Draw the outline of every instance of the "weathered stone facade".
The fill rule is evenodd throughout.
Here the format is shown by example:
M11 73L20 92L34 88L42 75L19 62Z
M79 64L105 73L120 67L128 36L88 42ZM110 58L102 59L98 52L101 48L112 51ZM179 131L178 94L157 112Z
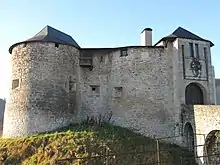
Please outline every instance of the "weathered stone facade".
M172 72L169 71L172 69L172 58L168 54L168 49L161 47L126 47L127 56L120 57L121 52L119 51L124 48L115 49L110 51L108 50L88 50L93 56L93 63L94 67L92 71L87 68L82 68L81 74L83 78L81 84L84 84L84 89L82 92L82 107L86 115L91 114L105 113L109 111L113 111L113 118L115 124L135 129L148 136L156 137L172 135L172 131L167 131L173 120L173 111L171 103L172 101L172 93L168 92L172 90ZM99 93L92 93L91 85L95 85L99 89ZM119 95L115 96L117 90L121 90Z
M146 136L159 138L162 137L178 137L170 140L175 143L183 146L187 145L185 136L186 124L192 128L192 133L202 133L206 134L214 129L219 129L220 119L214 117L220 116L219 107L211 105L216 104L215 75L211 60L211 42L192 35L192 37L183 37L177 33L173 33L173 35L164 38L154 46L133 46L114 48L79 48L76 43L60 43L53 35L51 40L45 39L39 40L40 37L13 45L10 49L12 53L12 80L11 98L7 103L5 114L3 137L24 136L40 132L49 131L84 119L88 116L97 116L112 111L114 124L129 128L141 133ZM206 116L205 122L209 123L206 130L199 128L204 126L202 116ZM185 34L191 34L182 29L178 29ZM200 140L195 136L195 143ZM203 104L198 106L192 106L195 104ZM152 41L149 37L147 41Z
M77 116L79 112L79 106L77 98L79 98L80 92L78 92L79 88L76 87L76 91L69 91L69 85L64 86L69 82L69 77L71 76L73 80L77 81L78 77L79 63L79 50L73 47L66 45L59 45L59 49L55 47L54 43L45 43L35 42L33 43L21 44L15 47L12 52L12 80L19 79L19 86L11 91L11 99L7 102L7 106L5 111L4 128L4 137L19 136L24 136L29 134L53 130L58 127L64 126L70 123L75 122L78 120Z

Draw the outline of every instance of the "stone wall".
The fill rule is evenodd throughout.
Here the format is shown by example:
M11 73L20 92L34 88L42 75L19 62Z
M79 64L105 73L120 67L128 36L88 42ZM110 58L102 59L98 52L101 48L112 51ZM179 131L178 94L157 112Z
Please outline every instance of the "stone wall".
M82 93L83 109L86 115L94 115L111 111L113 112L113 118L114 124L129 128L130 128L147 136L154 137L173 135L175 130L174 126L172 102L172 57L168 49L160 47L127 47L127 56L120 57L122 48L107 50L102 49L98 50L90 50L90 52L93 56L93 61L94 67L92 71L87 68L81 68L81 74L82 78L80 84L84 84ZM93 86L100 88L96 91L92 91Z
M190 83L194 83L198 84L203 91L204 99L204 104L215 104L215 99L216 101L215 94L215 85L213 71L213 67L211 61L211 56L210 43L208 42L191 40L189 39L178 39L178 47L177 45L178 53L178 58L176 68L180 72L176 73L179 75L179 80L176 86L176 94L176 98L178 105L185 104L185 92L186 86L190 84ZM194 47L194 56L196 56L195 44L197 43L199 46L199 54L200 60L202 67L202 73L200 78L195 78L192 73L192 71L190 68L190 64L192 60L190 56L190 52L189 43L193 43ZM204 53L204 46L207 50L207 60L208 66L207 71L209 72L206 72L206 63ZM184 60L183 62L182 51L182 45L184 45ZM184 71L186 76L184 79Z
M189 39L183 39L177 38L173 43L173 56L173 89L174 109L176 109L174 116L175 116L176 123L180 123L177 125L179 125L177 129L177 136L179 133L180 137L183 133L182 131L185 123L183 121L183 110L181 105L185 105L185 92L186 88L189 84L193 83L199 86L203 92L204 104L208 105L213 104L215 104L215 83L214 78L213 67L211 61L211 56L210 43L208 42L191 40ZM195 44L198 44L199 50L199 54L200 60L202 67L201 77L196 78L193 75L190 65L192 58L190 55L190 50L189 43L193 43L194 49L194 55L196 58L196 53ZM181 145L183 139L179 138L177 143ZM205 59L204 52L204 46L207 50L207 54ZM206 67L206 62L208 65L207 69Z
M127 50L128 56L120 57L120 51L114 52L112 58L112 66L110 78L111 83L109 87L110 94L109 101L112 112L113 111L115 123L124 127L128 127L147 136L154 137L160 137L169 136L174 134L174 123L172 116L173 111L172 102L172 56L168 52L168 50L160 47L157 48L153 47L145 47L141 48L131 48ZM121 94L119 97L115 94L120 86L121 88Z
M2 135L3 127L4 113L5 109L5 105L6 101L2 99L0 99L0 138Z
M195 146L199 146L195 148L197 156L202 156L206 155L204 152L204 147L205 141L207 137L211 132L216 130L220 130L220 106L218 105L196 105L192 106L183 106L183 111L181 112L185 112L182 114L183 120L183 130L186 123L190 123L192 125L193 129L194 136L195 140ZM198 161L199 163L203 163L204 162L206 158L201 157Z
M89 49L83 51L83 54L89 54L92 56L93 60L93 69L80 67L80 72L81 80L79 83L82 87L82 110L83 114L82 115L84 119L87 116L92 115L96 116L99 114L103 114L109 111L109 104L108 100L109 94L109 80L112 63L111 58L112 60L112 51L114 51L115 50L107 49L108 50L102 49ZM95 91L92 91L92 88L95 88Z
M11 89L10 94L11 98L7 103L7 107L5 113L3 136L6 137L23 136L39 132L49 131L72 122L77 122L77 117L80 105L79 101L80 95L79 89L76 85L76 90L69 91L69 85L70 79L74 82L78 81L79 63L79 52L75 47L60 44L59 47L55 47L55 43L41 43L35 42L33 43L21 44L15 47L12 52L12 82L19 80L19 85L15 89Z

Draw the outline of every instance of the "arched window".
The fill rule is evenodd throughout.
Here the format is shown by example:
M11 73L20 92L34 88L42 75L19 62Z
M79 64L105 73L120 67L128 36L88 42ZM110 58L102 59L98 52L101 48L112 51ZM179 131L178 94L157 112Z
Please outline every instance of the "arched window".
M220 150L220 139L219 141L220 134L220 130L214 130L210 132L207 136L205 140L204 151L204 156L206 157L205 162L210 164L220 164L219 156Z
M185 101L186 105L194 105L198 104L203 105L204 103L203 93L201 88L197 85L193 83L192 83L188 85L185 90Z
M187 146L187 147L189 150L194 152L194 136L193 129L190 123L186 123L184 129L184 133L185 143Z

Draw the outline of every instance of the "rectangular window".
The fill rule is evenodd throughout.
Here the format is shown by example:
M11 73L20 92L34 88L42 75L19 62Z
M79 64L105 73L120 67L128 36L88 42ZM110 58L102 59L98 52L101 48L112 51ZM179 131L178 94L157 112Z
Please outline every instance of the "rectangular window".
M92 94L95 95L99 95L100 93L100 87L97 85L90 85L91 91Z
M184 58L184 45L182 45L182 55Z
M103 56L100 57L100 62L103 62Z
M198 44L195 44L196 53L196 57L199 58L199 48Z
M69 91L76 91L76 83L73 81L69 81Z
M14 79L12 82L12 89L15 89L19 87L19 79Z
M121 53L120 57L129 55L127 53L127 48L123 48L125 49L121 49Z
M193 57L194 57L194 54L193 43L189 43L190 49L190 56Z
M55 43L55 47L58 48L59 46L59 44L57 43Z
M122 95L122 87L114 87L113 92L113 97L121 97Z
M204 47L204 57L207 58L207 49L208 48Z
M74 79L73 80L72 76L69 76L69 82L68 83L69 87L69 91L76 91L76 83ZM66 83L65 85L67 85Z

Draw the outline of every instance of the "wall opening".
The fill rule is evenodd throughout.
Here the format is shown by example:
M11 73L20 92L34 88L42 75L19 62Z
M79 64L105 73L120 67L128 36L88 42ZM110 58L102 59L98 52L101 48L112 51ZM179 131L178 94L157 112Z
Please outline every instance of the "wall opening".
M220 150L220 130L214 130L210 132L207 136L205 140L204 151L204 155L207 156L205 160L205 163L208 164L220 164L220 158L219 160Z
M122 87L114 87L113 90L113 97L117 97L118 98L122 96Z
M186 123L184 127L184 141L187 147L190 151L194 152L194 135L192 125L190 123Z
M14 89L18 88L20 84L19 83L19 79L16 79L12 80L12 89Z
M101 54L100 58L100 62L101 62L105 61L103 60L103 56Z
M127 49L128 48L122 48L120 51L120 57L127 56L128 56Z
M97 85L90 85L91 90L91 94L94 95L99 95L100 93L100 87Z
M203 105L204 103L204 98L202 89L196 84L195 83L191 83L188 85L187 86L185 90L185 104L188 105L197 105L195 104Z
M76 90L76 83L74 79L73 81L73 79L70 75L69 78L69 84L68 82L69 86L69 91L71 92L75 92Z
M58 48L59 46L59 44L57 43L55 43L55 47Z

